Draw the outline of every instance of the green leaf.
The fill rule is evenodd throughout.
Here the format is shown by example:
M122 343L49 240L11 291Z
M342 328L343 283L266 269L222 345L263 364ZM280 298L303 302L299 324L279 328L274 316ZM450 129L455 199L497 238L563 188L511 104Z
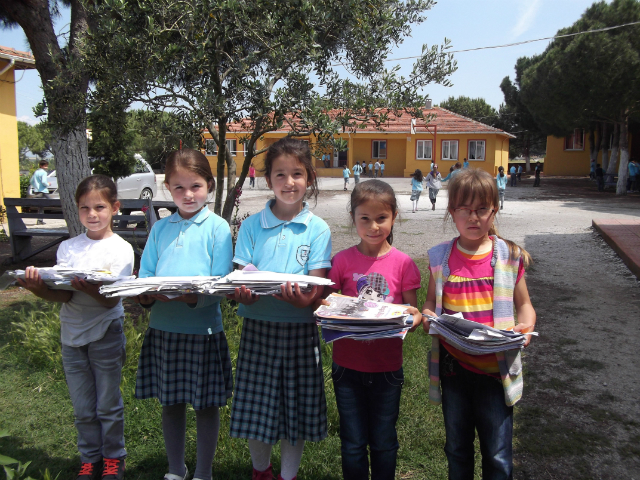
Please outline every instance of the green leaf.
M19 461L9 457L2 455L0 455L0 465L8 465L15 464L19 463Z

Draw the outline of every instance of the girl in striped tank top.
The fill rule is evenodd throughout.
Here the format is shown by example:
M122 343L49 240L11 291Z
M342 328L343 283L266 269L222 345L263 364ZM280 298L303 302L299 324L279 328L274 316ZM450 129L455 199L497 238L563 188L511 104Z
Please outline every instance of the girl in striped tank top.
M462 313L466 319L500 329L512 328L517 331L532 332L537 317L530 300L524 276L524 269L532 260L527 252L510 241L500 238L494 223L499 206L499 193L495 182L491 175L479 169L465 169L451 181L448 189L449 201L445 220L450 217L460 235L429 250L430 278L426 302L423 307L423 313L431 315ZM513 470L512 451L513 405L520 399L522 392L522 370L519 350L512 350L505 353L473 356L469 355L434 337L430 357L430 401L442 404L446 435L445 452L448 458L450 479L474 479L474 437L477 429L482 456L482 479L511 479ZM519 321L515 326L514 307ZM422 326L428 331L428 322Z

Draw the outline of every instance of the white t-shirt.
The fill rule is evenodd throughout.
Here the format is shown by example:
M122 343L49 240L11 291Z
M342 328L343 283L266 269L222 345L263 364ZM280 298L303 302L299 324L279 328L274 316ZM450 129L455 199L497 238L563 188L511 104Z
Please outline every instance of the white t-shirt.
M81 269L105 269L116 275L131 275L134 262L134 253L131 245L116 234L103 240L91 240L84 233L61 243L57 253L57 261L58 265ZM70 301L63 304L60 312L61 326L61 340L64 345L75 347L83 346L103 338L112 321L124 315L124 310L121 300L116 306L111 308L103 306L90 296L82 292L74 291Z

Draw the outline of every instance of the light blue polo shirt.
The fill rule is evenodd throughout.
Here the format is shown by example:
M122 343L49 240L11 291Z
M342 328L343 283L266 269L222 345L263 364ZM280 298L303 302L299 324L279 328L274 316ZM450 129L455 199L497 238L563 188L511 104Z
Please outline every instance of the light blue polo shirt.
M205 207L191 219L183 219L178 212L155 223L151 231L141 259L139 277L166 276L209 276L226 275L232 271L232 240L228 223ZM220 304L221 297L204 295L198 295L198 302L194 307L182 302L156 302L151 309L151 328L169 332L206 335L221 332L223 328Z
M270 200L261 212L251 216L242 223L239 233L233 261L243 266L252 264L262 271L267 271L307 275L311 270L329 268L332 250L330 229L326 222L309 211L308 204L304 203L303 209L292 221L284 221L277 218L270 209L274 200ZM267 321L297 323L314 323L312 307L302 309L297 308L288 303L269 296L261 296L257 302L249 306L240 305L238 314L245 317Z
M497 186L499 190L504 190L506 189L507 179L507 175L505 174L502 178L499 173L498 173L496 177Z
M34 192L39 193L49 193L48 186L48 176L47 171L39 167L34 173L31 179L30 178L30 183L32 187Z
M344 168L343 171L343 175L344 179L348 179L349 177L351 172L350 171L348 168Z

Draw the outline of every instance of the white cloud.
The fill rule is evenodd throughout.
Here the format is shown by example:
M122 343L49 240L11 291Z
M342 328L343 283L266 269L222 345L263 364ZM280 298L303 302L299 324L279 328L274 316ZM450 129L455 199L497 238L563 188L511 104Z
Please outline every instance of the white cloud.
M36 119L27 115L23 115L23 116L17 118L18 121L21 121L27 123L31 125L35 125L35 124L39 123Z
M517 37L529 30L533 24L541 3L541 0L529 0L521 3L521 8L519 8L520 17L512 29L511 32L514 37Z

